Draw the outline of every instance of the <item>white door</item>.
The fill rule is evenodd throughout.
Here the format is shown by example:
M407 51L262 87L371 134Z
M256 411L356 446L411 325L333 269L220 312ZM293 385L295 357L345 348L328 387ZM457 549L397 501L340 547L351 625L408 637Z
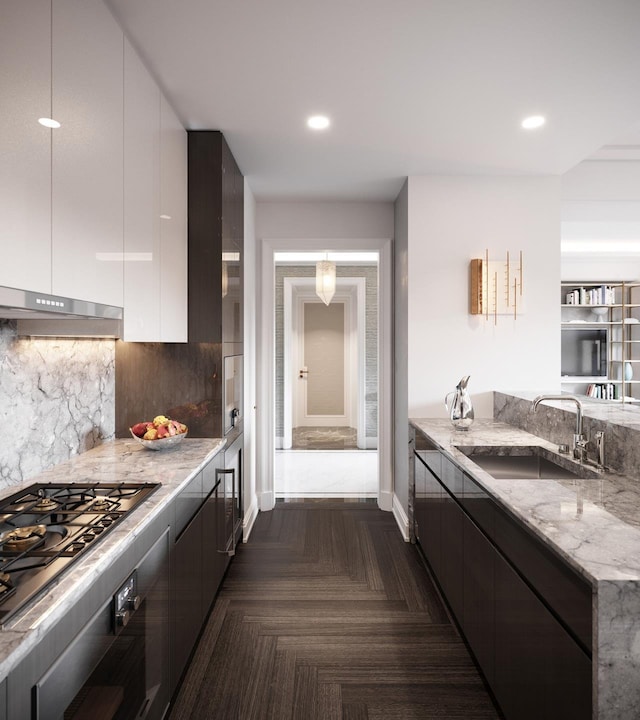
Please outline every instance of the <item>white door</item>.
M351 377L351 310L349 297L335 300L327 307L318 299L299 297L297 305L298 367L295 380L294 427L325 426L352 426Z

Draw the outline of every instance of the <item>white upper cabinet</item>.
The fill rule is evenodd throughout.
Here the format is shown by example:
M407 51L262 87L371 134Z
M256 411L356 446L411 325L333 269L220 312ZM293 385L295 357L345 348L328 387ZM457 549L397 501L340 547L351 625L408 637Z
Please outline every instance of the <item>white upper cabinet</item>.
M161 340L165 342L186 342L188 338L187 315L188 300L187 287L187 134L168 102L162 96L161 103L161 268L160 284L162 300L160 320L161 324Z
M52 158L52 223L53 293L101 303L121 306L123 301L123 34L102 0L53 0L52 26L53 56L52 86L53 90L52 114L62 125L53 135Z
M2 3L0 20L0 160L0 285L42 292L51 293L51 136L53 131L39 124L38 118L51 118L51 0L15 0Z
M125 241L124 292L124 341L160 341L160 320L163 304L160 281L161 254L160 241L160 165L161 161L160 124L160 91L126 38L125 41L124 85L125 89L124 174L125 192L124 237Z

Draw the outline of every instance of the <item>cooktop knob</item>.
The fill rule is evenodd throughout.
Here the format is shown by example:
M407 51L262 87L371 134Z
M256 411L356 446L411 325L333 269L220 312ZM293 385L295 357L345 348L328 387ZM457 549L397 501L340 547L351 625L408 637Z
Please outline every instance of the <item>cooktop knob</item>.
M138 609L141 603L141 598L138 594L128 599L127 603L130 611L134 611Z
M121 610L117 611L115 615L116 621L117 626L123 628L127 625L130 619L131 614L126 608Z

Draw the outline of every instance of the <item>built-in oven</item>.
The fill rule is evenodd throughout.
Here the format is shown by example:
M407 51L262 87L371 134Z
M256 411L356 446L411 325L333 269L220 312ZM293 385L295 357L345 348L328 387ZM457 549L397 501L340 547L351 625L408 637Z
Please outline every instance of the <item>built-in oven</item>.
M141 719L154 720L162 718L169 704L169 639L168 632L169 600L169 533L167 529L78 636L32 689L32 719L37 720L118 720Z
M224 395L223 399L225 411L224 412L224 434L226 435L239 423L242 418L243 394L243 355L231 355L224 358L224 384L223 389Z

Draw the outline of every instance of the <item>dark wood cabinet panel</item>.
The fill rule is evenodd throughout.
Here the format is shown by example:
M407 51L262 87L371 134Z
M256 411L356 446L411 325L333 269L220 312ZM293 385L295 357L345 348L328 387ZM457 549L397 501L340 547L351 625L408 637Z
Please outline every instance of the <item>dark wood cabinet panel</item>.
M495 671L495 645L496 639L495 616L495 599L494 595L495 575L494 568L495 550L483 534L471 521L467 520L464 525L463 538L463 548L465 568L462 624L465 636L490 686L494 689Z
M443 490L437 479L422 461L422 452L417 457L415 468L416 478L416 487L421 487L421 497L416 498L416 502L418 526L418 540L425 556L436 578L440 581L442 566L442 544L441 540L442 528L442 506Z
M497 504L485 490L444 455L436 458L434 449L420 433L416 433L414 459L416 536L446 598L507 720L571 718L577 720L590 718L592 705L591 620L592 587L513 517Z
M188 131L188 271L189 279L188 296L189 314L188 318L189 342L217 343L221 342L242 343L243 332L242 311L244 224L244 179L221 132L217 131Z
M202 560L203 554L202 513L198 513L184 530L174 545L171 560L172 616L171 687L176 687L190 656L199 634L204 618L202 599Z
M587 652L591 652L592 640L592 589L590 584L547 548L524 527L502 510L496 507L494 523L494 541L508 560L515 566L537 592L549 605L584 647Z
M496 553L495 562L495 621L496 633L494 690L506 718L521 720L567 720L588 720L591 716L591 661L526 584L506 561Z

